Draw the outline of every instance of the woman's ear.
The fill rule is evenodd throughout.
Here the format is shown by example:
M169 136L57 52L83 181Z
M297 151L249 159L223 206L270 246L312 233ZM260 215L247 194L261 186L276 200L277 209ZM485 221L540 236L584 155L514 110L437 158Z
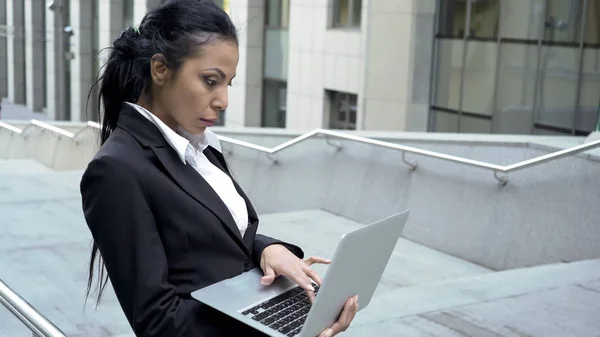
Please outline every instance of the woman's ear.
M171 76L171 71L167 65L164 55L160 54L156 54L152 56L150 61L151 75L154 83L161 86L165 84L169 80Z

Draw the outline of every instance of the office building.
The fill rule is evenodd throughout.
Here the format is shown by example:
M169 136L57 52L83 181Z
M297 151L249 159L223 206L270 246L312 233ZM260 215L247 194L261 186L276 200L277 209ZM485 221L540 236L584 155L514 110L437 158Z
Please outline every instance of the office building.
M222 122L227 127L274 127L303 130L319 128L369 130L541 134L587 134L597 126L600 98L600 0L227 0L219 0L240 31L240 60L237 76L229 93L230 103ZM123 28L138 23L147 9L160 4L163 0L0 0L0 36L0 94L37 111L44 111L53 119L82 120L98 118L85 109L88 92L106 55L100 53Z

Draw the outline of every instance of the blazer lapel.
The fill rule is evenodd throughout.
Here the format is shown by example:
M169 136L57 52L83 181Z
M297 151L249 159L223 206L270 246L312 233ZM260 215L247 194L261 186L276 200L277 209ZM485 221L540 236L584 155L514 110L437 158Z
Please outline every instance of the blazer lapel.
M189 165L184 164L174 150L164 138L159 129L151 122L144 117L132 107L124 103L120 115L118 122L118 126L122 128L134 136L141 145L147 149L151 149L168 173L181 189L207 208L223 223L226 230L242 250L249 256L251 255L230 212L219 196L197 171Z
M238 245L250 256L250 252L229 210L215 191L192 166L183 164L175 152L169 147L152 148L155 154L171 176L183 190L208 209L220 219L229 233L235 240Z
M221 153L209 146L204 152L208 159L216 166L222 170L229 175L236 189L239 194L245 201L247 207L248 217L248 224L249 228L257 225L259 220L256 212L247 196L236 181L231 175L225 163L225 160ZM248 234L252 231L247 230L243 238L247 248L249 249L253 246L254 236Z

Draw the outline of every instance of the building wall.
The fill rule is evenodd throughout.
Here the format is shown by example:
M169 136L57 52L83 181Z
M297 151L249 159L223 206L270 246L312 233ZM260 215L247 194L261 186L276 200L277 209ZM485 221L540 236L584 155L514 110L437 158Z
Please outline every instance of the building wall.
M284 126L290 129L307 129L335 127L338 112L335 98L338 94L355 96L356 119L346 124L349 128L379 130L400 130L423 131L427 129L429 110L429 91L435 0L414 1L410 0L365 0L361 1L360 24L347 27L336 27L334 17L338 11L334 0L323 1L291 0L289 26L284 29L267 29L266 37L264 75L265 79L283 81L287 87L286 112L286 122ZM267 101L263 106L263 117L271 120L276 111L267 111L278 106ZM267 100L275 93L262 99Z
M360 88L360 79L363 53L360 47L361 35L361 29L329 29L329 20L330 6L327 1L297 1L292 0L291 5L289 31L289 51L287 95L287 122L286 127L292 129L309 129L320 128L327 124L329 119L324 108L326 104L325 89L334 90L349 93L358 93Z

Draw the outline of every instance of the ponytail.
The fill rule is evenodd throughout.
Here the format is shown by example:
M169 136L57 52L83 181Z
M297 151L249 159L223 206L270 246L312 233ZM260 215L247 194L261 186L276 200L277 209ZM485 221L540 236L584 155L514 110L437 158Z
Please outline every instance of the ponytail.
M137 29L130 27L121 34L113 43L112 51L106 64L105 63L103 74L96 84L99 88L98 99L102 127L100 136L101 144L105 143L112 132L116 127L121 109L124 102L136 102L149 80L150 73L149 66L150 56L141 54L139 34Z

